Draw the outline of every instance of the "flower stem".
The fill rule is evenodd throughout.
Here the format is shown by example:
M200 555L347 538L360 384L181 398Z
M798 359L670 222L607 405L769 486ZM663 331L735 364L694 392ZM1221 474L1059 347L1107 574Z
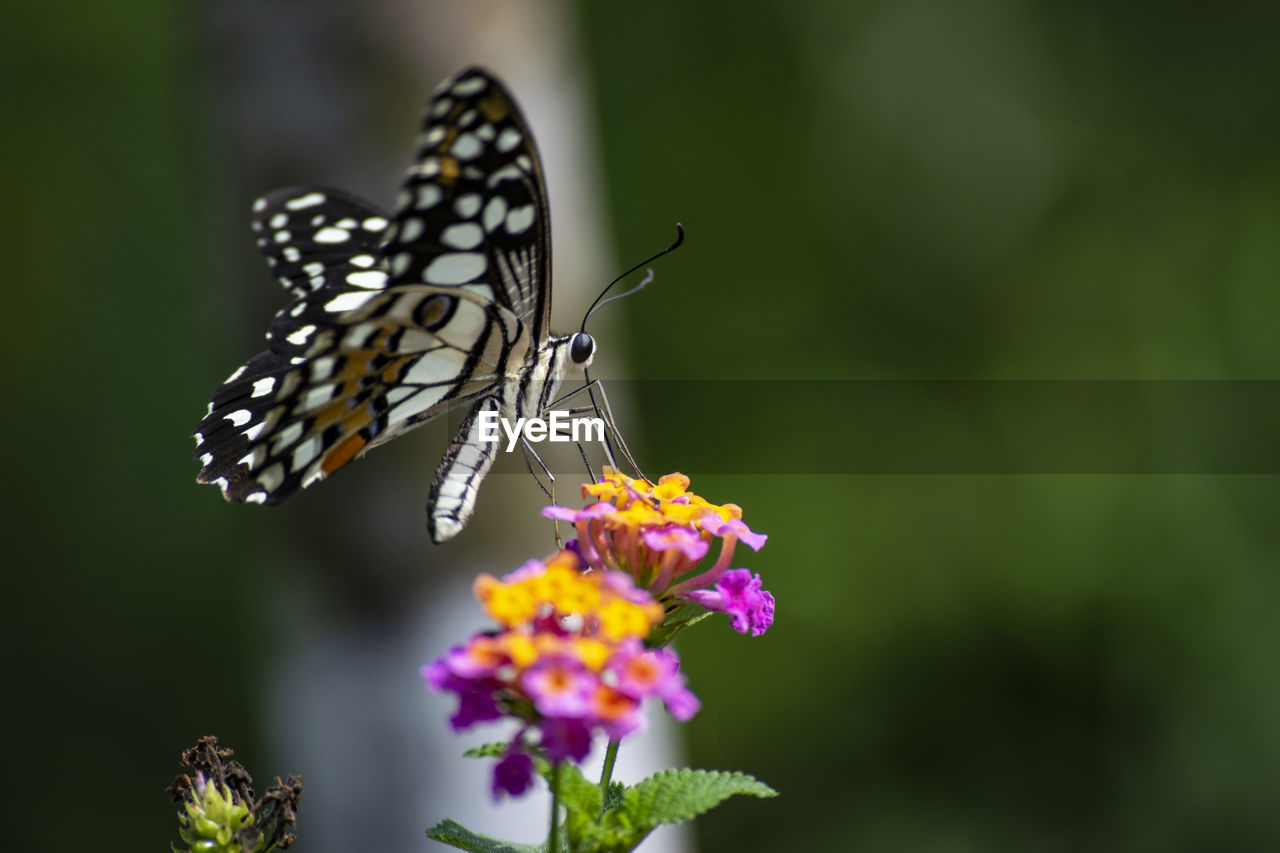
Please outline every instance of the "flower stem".
M559 847L559 830L558 821L559 799L559 790L561 778L561 761L555 761L552 766L551 795L550 828L547 849L549 853L558 853Z
M603 817L608 789L618 752L620 739L610 739L604 760L600 785L601 793L601 808L600 817Z

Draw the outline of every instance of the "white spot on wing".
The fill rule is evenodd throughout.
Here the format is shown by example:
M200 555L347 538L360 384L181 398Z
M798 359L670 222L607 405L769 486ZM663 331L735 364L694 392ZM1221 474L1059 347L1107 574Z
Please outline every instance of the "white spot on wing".
M259 446L239 460L238 459L237 465L245 466L250 472L262 461L265 456L265 448Z
M354 291L340 294L327 302L324 309L329 312L338 313L353 310L360 307L375 295L372 291ZM349 278L359 275L368 275L365 273L353 273ZM382 276L381 272L377 274L378 276Z
M481 196L477 193L467 193L457 198L454 205L455 212L464 219L468 219L474 216L479 210L481 206Z
M417 239L422 233L424 229L424 222L421 218L415 217L410 217L404 221L403 225L399 233L399 242L411 242Z
M450 149L450 153L457 158L464 161L473 159L481 153L483 148L479 140L474 134L465 133L458 136Z
M439 348L417 359L405 375L403 381L405 385L433 386L443 383L448 386L456 378L467 357L466 353L446 348Z
M421 210L425 210L435 206L442 199L442 191L439 186L432 184L424 184L417 189L417 196L416 207Z
M473 95L483 90L486 85L484 78L476 76L455 83L451 89L451 94L461 97Z
M285 473L283 465L277 462L263 471L256 479L264 488L268 492L274 491L282 484L285 478Z
M273 390L276 381L274 377L267 376L254 382L251 397L259 397L267 395Z
M324 203L326 199L325 194L318 192L314 192L291 200L285 203L286 208L292 210L299 210L315 206Z
M348 283L361 287L373 289L379 289L385 287L387 283L387 276L385 272L374 270L369 270L350 273L345 277Z
M361 227L365 230L373 232L381 231L387 227L388 222L385 218L379 217L369 217L361 222Z
M251 412L246 409L239 409L223 417L232 423L236 427L242 426L250 420L252 416Z
M334 244L344 242L349 239L350 235L348 231L344 229L332 227L327 227L322 229L315 234L314 240L319 243Z
M505 153L515 148L521 143L522 135L516 128L508 126L499 134L495 146L498 151Z
M408 419L425 411L438 402L448 390L449 386L444 385L437 387L425 389L410 397L390 410L387 416L387 421L389 425Z
M527 230L531 225L534 219L534 207L531 205L524 205L524 206L512 209L508 214L506 218L506 230L512 234L520 234Z
M336 360L334 356L327 356L314 360L311 364L311 382L318 382L326 380L332 375Z
M491 233L497 229L505 219L508 208L506 200L501 196L495 196L486 204L483 216L483 224L485 231Z
M272 443L271 450L272 455L277 454L283 449L286 448L299 439L303 432L303 426L302 422L296 422L280 432Z
M373 266L375 262L375 259L372 255L364 254L352 257L349 261L351 265L363 268L368 268Z
M423 279L426 283L436 285L456 285L469 281L483 274L488 266L484 254L472 252L456 252L439 255L423 270Z
M393 405L401 401L407 397L417 393L417 389L402 385L391 389L385 396L387 403Z
M261 491L256 491L245 497L245 503L264 504L268 496L267 492Z
M312 333L316 332L316 326L311 324L301 327L286 337L287 342L297 345L303 345Z
M304 396L302 403L302 410L309 410L320 407L331 400L335 389L331 386L325 386L308 390Z
M239 378L245 371L246 367L243 365L238 368L224 380L224 384L229 383Z
M257 439L264 427L266 422L263 421L243 431L243 434L248 440L253 441Z
M473 223L466 223L458 223L445 228L441 235L441 243L451 248L463 250L473 249L484 240L484 232L480 226Z
M312 436L295 448L292 455L292 466L294 470L298 470L304 467L314 460L319 453L321 448L319 436Z

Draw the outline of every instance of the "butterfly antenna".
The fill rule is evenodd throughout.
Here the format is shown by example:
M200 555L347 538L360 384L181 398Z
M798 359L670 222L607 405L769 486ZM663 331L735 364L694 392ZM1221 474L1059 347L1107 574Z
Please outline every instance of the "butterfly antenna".
M652 269L648 269L644 278L635 286L621 294L617 294L601 301L597 299L597 304L590 310L584 318L582 328L585 329L585 325L588 319L594 314L610 303L632 295L643 289L654 280L654 275Z
M653 280L652 270L641 283L630 290L606 300L604 298L612 287L631 274L678 248L684 241L684 229L680 223L676 223L677 236L674 242L669 246L643 261L630 268L615 278L597 297L584 316L580 330L584 333L587 321L594 313L608 303L632 294L642 289Z

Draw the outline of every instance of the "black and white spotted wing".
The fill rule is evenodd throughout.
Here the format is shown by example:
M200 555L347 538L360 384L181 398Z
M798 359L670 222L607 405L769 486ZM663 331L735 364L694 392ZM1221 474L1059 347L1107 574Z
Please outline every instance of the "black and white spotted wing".
M526 122L502 84L484 70L471 68L442 83L433 98L393 218L348 193L324 188L296 188L274 192L255 203L253 226L272 270L294 300L271 321L267 350L249 360L213 394L208 413L195 432L200 482L218 484L229 501L271 504L326 478L361 453L452 407L466 405L471 409L435 475L428 506L430 532L435 542L453 537L470 518L479 484L492 463L498 445L479 442L474 426L479 413L487 409L512 417L538 415L553 396L567 365L587 365L595 346L588 337L571 347L573 336L549 337L550 293L549 218L540 162Z

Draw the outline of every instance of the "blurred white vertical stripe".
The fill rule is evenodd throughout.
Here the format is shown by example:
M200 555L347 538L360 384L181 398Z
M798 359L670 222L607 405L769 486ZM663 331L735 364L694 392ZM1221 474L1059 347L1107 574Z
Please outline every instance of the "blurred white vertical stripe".
M268 733L276 755L249 763L303 773L306 791L300 813L300 844L314 853L360 850L406 851L424 849L423 829L448 816L483 834L536 844L545 837L548 805L545 793L495 807L488 795L489 762L460 759L463 748L506 735L494 728L454 736L446 724L452 701L428 694L417 668L484 625L469 582L479 570L500 574L552 547L527 479L493 474L482 489L471 537L441 548L431 546L419 519L434 464L435 445L421 435L380 450L324 490L345 490L342 501L322 497L279 512L281 567L265 584L279 587L281 633L265 690ZM574 38L572 4L547 0L346 4L332 0L262 4L234 0L207 10L215 69L212 83L219 143L217 184L231 224L246 216L246 201L261 192L293 182L343 185L386 206L393 196L423 106L434 84L468 64L485 65L509 85L532 127L545 165L552 214L555 330L576 329L587 306L613 273L587 85ZM651 708L652 730L622 749L614 778L629 782L681 761L665 710ZM271 296L268 274L245 260L248 283L229 285L225 322L252 324L258 306ZM614 375L618 345L605 316L593 321L604 375ZM660 852L692 849L686 829L664 828L644 848ZM576 499L577 471L566 483L560 500ZM599 773L600 744L590 773Z

